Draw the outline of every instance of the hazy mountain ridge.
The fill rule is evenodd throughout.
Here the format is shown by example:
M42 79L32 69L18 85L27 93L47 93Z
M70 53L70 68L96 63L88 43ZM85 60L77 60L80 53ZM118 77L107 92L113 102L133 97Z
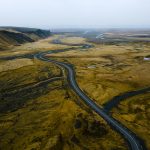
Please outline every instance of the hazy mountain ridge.
M30 28L13 27L0 27L0 50L4 50L14 47L12 46L17 46L21 44L23 44L29 42L33 42L43 38L45 38L51 35L51 32L49 30L45 30Z

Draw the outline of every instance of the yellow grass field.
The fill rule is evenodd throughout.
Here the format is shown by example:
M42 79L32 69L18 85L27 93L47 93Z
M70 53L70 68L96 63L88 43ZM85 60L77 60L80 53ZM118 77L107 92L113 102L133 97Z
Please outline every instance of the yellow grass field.
M60 80L49 83L10 95L6 93L15 88L17 90L58 76L62 76L62 70L53 64L51 63L43 62L34 58L15 58L12 60L2 60L0 63L0 87L1 95L0 104L2 112L0 114L0 149L10 150L10 148L16 150L24 149L31 150L49 149L58 150L89 150L93 149L98 150L124 150L128 148L127 144L120 135L110 128L108 124L101 118L94 113L87 107L83 103L77 95L72 91L64 78ZM5 53L0 52L1 57L21 55L52 50L54 51L60 49L70 48L70 51L48 54L47 57L72 64L74 66L77 81L82 90L98 104L102 107L109 100L113 97L121 93L146 87L150 85L150 70L148 69L150 65L150 61L143 61L145 56L150 55L149 51L150 45L145 45L140 43L130 44L115 45L95 44L91 43L94 47L88 49L76 46L72 46L76 49L72 50L70 44L83 44L88 43L85 38L73 37L69 37L65 35L54 35L49 38L32 43L28 43L14 48L14 49L3 52ZM147 137L149 137L148 125L149 123L149 100L149 94L147 94L145 99L143 95L122 102L119 107L112 110L112 115L142 138L145 142L147 147L149 148ZM58 39L64 44L53 44L53 40L57 40ZM141 102L137 100L140 98Z

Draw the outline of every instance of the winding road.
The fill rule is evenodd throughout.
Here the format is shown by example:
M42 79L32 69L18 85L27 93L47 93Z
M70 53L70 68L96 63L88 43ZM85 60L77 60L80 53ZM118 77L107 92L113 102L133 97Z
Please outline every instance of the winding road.
M73 68L71 64L69 64L62 62L57 62L59 61L49 59L46 55L52 53L51 50L50 52L46 52L40 53L35 55L35 58L39 59L39 60L53 63L64 68L67 72L67 79L71 87L74 91L84 102L87 105L100 116L114 129L121 134L124 138L129 144L131 149L134 150L144 150L145 148L143 144L139 138L133 133L123 125L107 113L106 112L104 109L97 104L91 99L81 90L76 81L75 77L75 73Z

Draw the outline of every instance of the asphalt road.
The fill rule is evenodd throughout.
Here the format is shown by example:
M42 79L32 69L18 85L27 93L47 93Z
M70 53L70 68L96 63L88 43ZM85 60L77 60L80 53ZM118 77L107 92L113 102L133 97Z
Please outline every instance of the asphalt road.
M41 60L44 61L53 63L62 67L67 71L67 78L70 85L74 91L85 103L87 105L100 116L114 129L121 134L124 138L129 144L131 149L134 150L144 150L145 148L142 143L137 136L133 133L123 125L116 120L111 116L107 114L103 108L102 108L92 100L81 90L76 81L75 77L75 73L73 67L69 64L61 62L55 61L56 60L51 60L44 55L48 54L52 52L42 53L38 54L35 55L36 58Z

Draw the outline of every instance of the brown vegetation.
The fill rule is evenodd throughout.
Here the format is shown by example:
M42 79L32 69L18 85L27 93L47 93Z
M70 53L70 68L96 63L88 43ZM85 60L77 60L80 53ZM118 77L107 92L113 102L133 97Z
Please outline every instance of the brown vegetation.
M44 84L40 84L32 89L27 90L23 90L23 92L17 92L21 88L50 79L54 77L62 75L61 70L51 63L45 63L36 59L28 60L33 64L28 63L27 67L24 62L20 63L21 59L18 66L18 59L9 62L13 67L2 72L0 72L0 88L1 94L16 88L16 94L1 96L0 101L1 112L0 113L0 149L10 150L11 149L17 150L24 149L34 149L79 150L83 149L87 150L94 149L114 150L116 149L123 150L127 149L127 145L121 137L107 125L105 121L94 113L88 108L83 103L80 99L70 88L65 80L56 81L51 83ZM122 45L94 45L95 47L88 49L81 48L56 54L51 54L47 56L73 64L76 72L77 80L81 88L95 101L102 106L107 101L113 97L121 93L139 88L144 87L150 84L150 80L149 61L144 61L143 58L149 55L149 51L150 45L143 45L135 43L134 44ZM123 102L119 105L119 109L113 109L113 115L124 124L145 140L148 148L149 148L148 140L149 134L148 128L149 122L149 94L136 97ZM37 42L24 44L11 50L7 50L3 53L0 54L1 56L6 56L52 50L67 48L72 48L72 46L51 43L53 40L61 37L58 35ZM69 39L64 37L62 42L72 44L80 44L85 42L85 38L80 38L74 37ZM7 65L8 61L1 61L1 63Z

